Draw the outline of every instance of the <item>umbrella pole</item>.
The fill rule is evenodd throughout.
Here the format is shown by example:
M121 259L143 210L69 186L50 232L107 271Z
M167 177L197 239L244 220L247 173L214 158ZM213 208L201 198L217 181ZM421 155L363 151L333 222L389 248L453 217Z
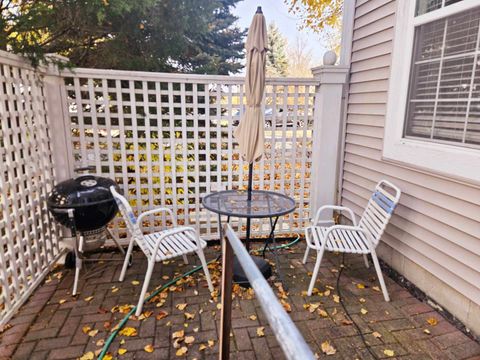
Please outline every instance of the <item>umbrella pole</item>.
M251 197L252 193L253 172L253 162L249 164L248 177L247 198L248 205L246 206L250 206ZM246 228L246 239L245 243L247 251L251 250L250 249L250 235L251 219L247 217Z

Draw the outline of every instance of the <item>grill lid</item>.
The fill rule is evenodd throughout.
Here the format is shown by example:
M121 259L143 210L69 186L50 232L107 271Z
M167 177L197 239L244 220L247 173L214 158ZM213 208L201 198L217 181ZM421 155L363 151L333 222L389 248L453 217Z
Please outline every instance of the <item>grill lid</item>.
M117 187L116 183L112 180L107 178L90 175L84 175L74 179L70 179L57 184L53 189L48 199L48 207L55 208L71 208L95 205L107 202L110 202L114 200L109 188L113 185L113 186Z

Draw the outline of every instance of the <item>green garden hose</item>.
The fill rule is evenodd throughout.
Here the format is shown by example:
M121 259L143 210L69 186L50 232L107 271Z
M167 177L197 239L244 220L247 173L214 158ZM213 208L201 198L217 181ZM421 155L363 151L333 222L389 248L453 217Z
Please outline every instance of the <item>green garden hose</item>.
M121 321L116 328L110 335L106 341L102 350L98 357L99 360L103 360L111 344L120 331L125 325L136 310L136 306L134 306L126 315ZM200 265L171 280L165 284L155 291L145 299L145 303L161 292L177 282L183 278L188 276L202 269L202 265ZM276 249L281 249L288 248L296 244L300 240L300 236L298 234L296 239L286 244L276 246ZM219 258L214 259L207 263L209 264L218 260ZM251 250L250 252L261 251L259 250Z

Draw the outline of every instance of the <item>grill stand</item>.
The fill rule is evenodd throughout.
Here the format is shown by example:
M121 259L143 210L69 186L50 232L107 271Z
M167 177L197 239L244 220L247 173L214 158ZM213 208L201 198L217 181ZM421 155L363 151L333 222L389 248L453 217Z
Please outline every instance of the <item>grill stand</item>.
M74 283L73 287L72 296L75 296L77 293L79 277L80 277L80 271L82 270L84 262L97 262L100 260L94 259L89 259L84 256L84 236L78 234L76 227L73 208L63 210L68 213L68 217L70 222L70 227L74 241L75 265L75 270ZM115 237L107 227L106 229L111 238L119 249L123 256L125 256L125 252ZM99 269L89 274L85 277L87 279L91 277L104 270L106 264ZM123 257L122 259L107 259L101 261L124 261ZM58 209L55 211L59 211Z

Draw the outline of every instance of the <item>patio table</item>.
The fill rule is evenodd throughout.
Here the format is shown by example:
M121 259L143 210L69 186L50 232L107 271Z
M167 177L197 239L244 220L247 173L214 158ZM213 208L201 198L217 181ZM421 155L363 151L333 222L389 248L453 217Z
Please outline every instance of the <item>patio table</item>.
M283 280L279 267L278 255L275 237L275 230L279 217L290 213L295 210L295 200L283 194L275 192L262 190L251 190L251 200L248 199L247 191L237 190L226 190L209 194L202 199L203 206L208 210L217 214L221 241L223 237L222 231L222 215L227 217L227 224L231 217L254 219L268 218L270 223L270 231L269 235L265 240L265 245L263 251L263 257L265 257L265 252L270 243L272 243L277 273L282 284ZM247 229L245 243L247 250L249 250L250 236L250 229ZM241 275L237 271L235 275ZM258 267L258 259L256 262Z

